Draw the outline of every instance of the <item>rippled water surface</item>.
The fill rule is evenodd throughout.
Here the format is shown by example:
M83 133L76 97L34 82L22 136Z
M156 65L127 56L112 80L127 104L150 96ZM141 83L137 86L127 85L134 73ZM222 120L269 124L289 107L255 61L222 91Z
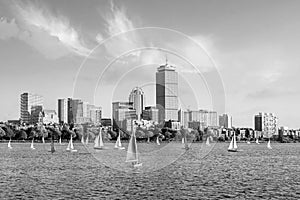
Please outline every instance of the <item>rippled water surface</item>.
M300 144L273 144L273 150L266 149L266 144L239 144L240 151L236 153L227 152L227 143L217 143L208 149L199 143L193 143L188 151L183 150L180 143L164 144L158 147L154 144L137 144L141 153L140 157L143 167L139 170L132 170L130 163L125 163L126 151L112 149L114 144L108 144L108 149L104 151L94 151L91 144L87 148L78 143L74 144L78 150L77 154L66 152L66 144L61 145L55 144L56 152L52 154L48 152L50 148L49 144L35 144L36 150L31 150L28 143L12 143L13 149L8 149L6 143L0 143L0 199L129 199L215 199L219 198L240 199L300 199Z

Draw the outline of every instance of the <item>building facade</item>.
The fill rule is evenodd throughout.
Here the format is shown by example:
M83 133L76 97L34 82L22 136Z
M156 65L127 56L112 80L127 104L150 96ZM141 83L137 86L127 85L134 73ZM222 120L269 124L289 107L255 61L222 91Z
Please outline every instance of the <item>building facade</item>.
M145 97L144 93L142 89L138 87L135 87L131 92L129 96L129 102L132 103L133 107L133 109L135 109L138 121L139 119L140 121L142 114L142 113L145 107Z
M68 99L58 99L58 119L59 123L68 123Z
M55 124L59 122L58 116L55 110L44 110L43 113L43 123L46 124Z
M254 116L254 127L255 131L260 133L262 137L271 137L278 134L278 118L272 113L266 113L260 112L260 113Z
M153 121L154 122L158 122L159 110L154 106L148 106L144 108L146 109L144 110L143 111L142 118L145 120Z
M113 129L116 130L120 128L126 128L124 129L128 128L123 126L125 126L123 122L125 120L137 119L137 117L135 109L133 107L133 103L131 102L113 102L112 105L112 115L113 125Z
M29 124L32 123L31 116L32 107L35 106L39 106L43 107L43 102L44 100L42 96L37 94L29 93L23 93L22 95L21 93L20 104L20 119L21 123L25 123Z
M232 128L232 117L227 114L222 114L224 115L219 116L219 126L223 128Z
M161 66L157 69L156 76L156 108L158 108L159 112L159 122L162 122L170 120L174 120L178 121L178 74L175 70L175 67L172 66L167 63L166 64Z

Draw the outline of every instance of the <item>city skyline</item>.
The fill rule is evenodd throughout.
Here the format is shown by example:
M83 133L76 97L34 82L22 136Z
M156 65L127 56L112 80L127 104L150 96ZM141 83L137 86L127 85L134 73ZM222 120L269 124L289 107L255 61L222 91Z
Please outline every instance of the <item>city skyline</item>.
M87 3L73 0L71 9L67 2L37 1L22 2L18 1L0 1L0 82L0 88L3 92L0 108L0 121L19 118L19 95L26 91L44 95L44 107L51 109L57 108L57 99L64 97L78 98L103 107L103 117L111 117L111 102L127 98L132 87L141 86L147 97L147 105L155 105L155 73L157 66L163 64L167 54L170 63L178 68L180 86L178 89L183 109L204 109L215 110L204 82L193 76L194 70L170 52L153 50L137 51L119 59L108 69L100 81L97 80L107 64L107 59L115 58L128 49L135 49L149 44L144 33L136 32L118 39L111 48L107 45L92 55L76 80L76 75L84 59L90 50L112 35L137 28L148 27L163 27L184 33L202 45L213 59L221 76L225 92L225 107L224 112L217 110L219 114L227 113L232 116L234 125L244 127L253 127L254 115L259 112L275 113L279 120L279 124L293 128L299 128L299 117L296 112L299 108L300 95L298 78L300 61L297 55L300 47L298 37L300 30L299 18L300 14L297 10L300 4L298 1L229 1L224 2L206 1L193 1L183 4L178 1L155 1L149 2L127 1L91 1ZM211 65L201 51L197 56L191 44L172 35L161 41L157 38L152 44L161 43L161 48L170 49L180 46L188 54L201 59L191 60L201 68L204 77L212 76ZM165 12L178 10L182 12ZM140 60L134 60L138 56ZM119 44L117 49L115 43Z

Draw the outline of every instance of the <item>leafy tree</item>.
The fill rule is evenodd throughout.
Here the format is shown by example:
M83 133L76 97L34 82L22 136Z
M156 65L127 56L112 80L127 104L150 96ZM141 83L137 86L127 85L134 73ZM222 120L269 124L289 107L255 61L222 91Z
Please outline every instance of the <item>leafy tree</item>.
M25 130L22 129L18 131L18 139L22 139L23 140L27 139L27 134Z
M10 139L14 137L15 135L15 133L12 128L8 126L4 126L3 129L6 133L6 137L10 138Z
M0 127L0 138L3 138L6 134L4 130L3 131L2 127Z

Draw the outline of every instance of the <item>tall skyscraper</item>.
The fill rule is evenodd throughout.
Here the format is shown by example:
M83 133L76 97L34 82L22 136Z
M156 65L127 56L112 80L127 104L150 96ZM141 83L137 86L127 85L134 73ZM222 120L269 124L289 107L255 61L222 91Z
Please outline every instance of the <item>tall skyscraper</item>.
M144 93L141 88L137 87L135 87L131 92L129 96L129 102L132 103L133 107L133 109L135 109L137 117L138 120L142 119L141 118L142 113L145 107L145 97Z
M159 110L159 122L167 121L170 120L174 120L178 121L178 74L175 70L175 67L170 65L166 62L166 64L161 66L157 69L156 76L156 106Z
M36 106L40 106L43 107L43 97L40 95L29 93L23 93L22 95L21 93L20 106L20 117L21 123L31 123L31 113L32 107Z
M273 135L277 135L278 133L278 120L274 113L264 113L260 112L260 113L254 116L254 127L255 131L260 131L264 138L265 137L270 137Z
M58 115L59 123L68 123L68 99L58 99Z
M223 114L222 116L219 116L219 126L221 127L228 128L232 128L232 117L227 114Z

